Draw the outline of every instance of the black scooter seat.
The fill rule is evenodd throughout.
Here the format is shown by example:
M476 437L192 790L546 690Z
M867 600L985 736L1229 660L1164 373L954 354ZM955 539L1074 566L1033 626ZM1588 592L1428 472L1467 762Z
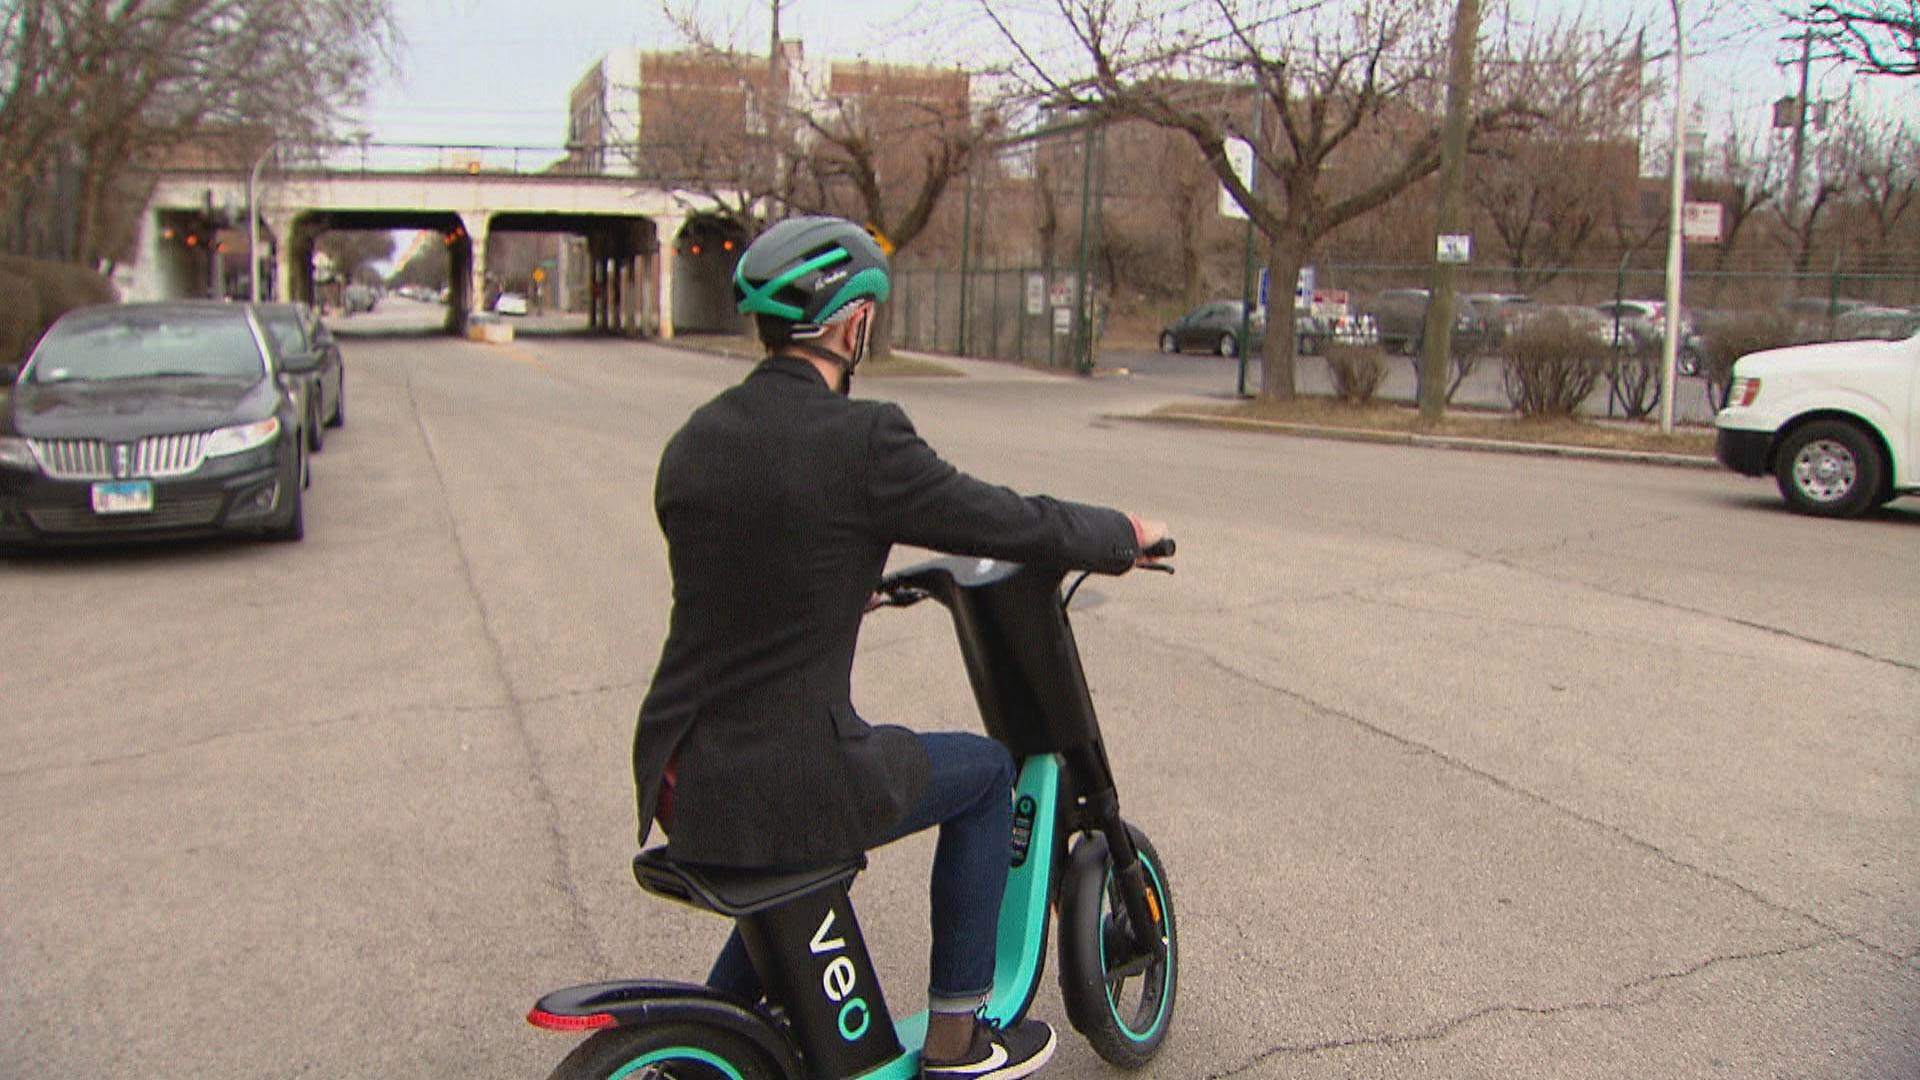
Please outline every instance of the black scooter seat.
M643 851L633 859L634 874L642 889L705 910L735 918L775 907L820 889L851 879L868 864L864 856L822 868L765 870L733 868L682 862L670 858L664 846Z

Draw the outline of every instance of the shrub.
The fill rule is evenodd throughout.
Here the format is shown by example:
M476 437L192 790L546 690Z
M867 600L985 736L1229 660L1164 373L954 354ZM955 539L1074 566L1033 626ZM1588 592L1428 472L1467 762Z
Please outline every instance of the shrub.
M1365 404L1371 402L1385 378L1386 368L1379 347L1336 342L1327 346L1326 359L1336 394L1343 400L1357 404Z
M1703 324L1704 352L1702 373L1707 383L1709 403L1716 411L1724 406L1731 381L1733 364L1744 355L1799 343L1805 338L1790 316L1782 312L1762 311L1723 315Z
M1613 349L1606 376L1614 401L1618 402L1628 418L1643 419L1651 414L1660 401L1663 349L1661 340L1637 334L1626 334L1619 346Z
M0 364L20 362L32 348L49 325L68 310L92 304L117 302L118 294L110 282L97 273L74 265L0 255L0 297L7 298L0 306Z
M1508 337L1502 382L1511 405L1524 416L1571 416L1588 399L1612 363L1612 348L1590 325L1583 325L1559 312L1548 312L1528 321Z

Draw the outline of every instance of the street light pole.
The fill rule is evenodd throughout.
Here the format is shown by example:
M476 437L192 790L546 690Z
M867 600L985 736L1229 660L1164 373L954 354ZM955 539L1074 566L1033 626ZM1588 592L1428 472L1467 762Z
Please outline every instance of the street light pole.
M1680 0L1669 0L1674 22L1675 48L1675 73L1670 190L1670 211L1662 351L1660 428L1664 434L1673 430L1676 359L1679 343L1683 269L1683 228L1685 181L1685 131L1684 36Z
M256 195L259 174L266 161L275 153L285 140L276 138L256 159L250 170L247 187L249 226L250 300L257 303L261 298L261 279L258 252L259 236L257 199Z

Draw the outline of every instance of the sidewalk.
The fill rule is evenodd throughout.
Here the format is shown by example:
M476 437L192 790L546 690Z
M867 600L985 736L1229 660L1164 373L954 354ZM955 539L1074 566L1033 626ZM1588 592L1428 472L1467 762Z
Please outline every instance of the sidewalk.
M1362 424L1309 423L1220 415L1175 403L1149 412L1108 414L1114 420L1245 431L1299 437L1441 449L1540 456L1703 469L1720 468L1710 451L1699 454L1671 453L1387 430ZM1083 378L1075 372L1027 365L1005 360L896 349L895 356L939 370L902 373L861 372L864 378L881 379L936 377L985 378L1001 381L1063 382ZM759 344L746 337L698 336L658 344L746 361L759 357ZM1332 389L1323 360L1302 356L1297 371L1301 393L1305 397L1330 398ZM1384 403L1411 406L1411 368L1403 361L1394 364L1378 399ZM1152 379L1151 373L1136 373L1122 355L1114 362L1099 364L1090 375L1094 379ZM1451 411L1456 415L1487 410L1484 386L1476 397L1464 385ZM1589 423L1608 424L1606 417L1588 416ZM1257 371L1254 367L1249 389L1257 392ZM1400 401L1395 388L1408 395Z

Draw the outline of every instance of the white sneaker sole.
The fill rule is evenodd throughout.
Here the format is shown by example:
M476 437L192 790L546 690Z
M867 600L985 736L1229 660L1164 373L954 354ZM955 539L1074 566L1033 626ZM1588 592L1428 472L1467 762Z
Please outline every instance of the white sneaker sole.
M1036 1054L1022 1061L1008 1064L992 1071L977 1073L948 1070L928 1071L923 1068L922 1080L1018 1080L1036 1073L1049 1062L1057 1047L1058 1033L1050 1028L1048 1041Z

